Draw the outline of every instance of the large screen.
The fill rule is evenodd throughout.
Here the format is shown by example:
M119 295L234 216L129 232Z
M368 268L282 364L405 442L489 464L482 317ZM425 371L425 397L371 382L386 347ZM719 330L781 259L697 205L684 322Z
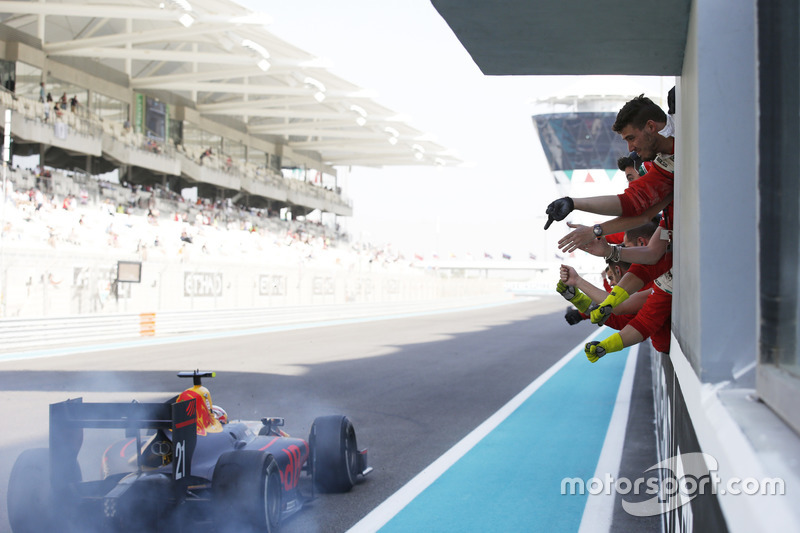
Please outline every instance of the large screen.
M118 261L117 276L117 282L141 283L141 269L142 265L141 262L127 261Z
M150 97L146 97L145 116L145 135L149 138L161 141L166 140L167 130L167 109L166 104Z
M552 171L587 169L617 169L617 158L629 154L627 145L617 133L612 130L612 126L616 119L616 112L580 112L578 113L561 113L534 115L533 120L537 128L542 146Z

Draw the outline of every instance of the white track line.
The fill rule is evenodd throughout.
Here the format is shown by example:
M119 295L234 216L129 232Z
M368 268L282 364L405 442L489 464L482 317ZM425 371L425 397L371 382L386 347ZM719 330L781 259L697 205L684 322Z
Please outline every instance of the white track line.
M605 483L610 475L616 482L619 473L631 402L631 397L639 348L638 344L630 348L615 404L594 476ZM589 494L578 533L606 533L611 531L616 492L611 486L603 486L604 491L596 495Z

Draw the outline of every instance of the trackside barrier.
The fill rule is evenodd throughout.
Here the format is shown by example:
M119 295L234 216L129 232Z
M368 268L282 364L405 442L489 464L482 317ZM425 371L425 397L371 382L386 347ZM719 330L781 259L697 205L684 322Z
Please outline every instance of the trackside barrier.
M194 311L166 311L154 313L138 313L82 316L54 318L0 319L0 353L40 348L70 346L127 340L143 337L164 336L203 332L262 328L271 326L334 321L368 317L391 316L486 305L511 300L508 296L495 297L463 298L410 303L352 304L325 305L296 307L231 309Z
M141 336L155 336L156 313L139 313L140 321L140 332Z

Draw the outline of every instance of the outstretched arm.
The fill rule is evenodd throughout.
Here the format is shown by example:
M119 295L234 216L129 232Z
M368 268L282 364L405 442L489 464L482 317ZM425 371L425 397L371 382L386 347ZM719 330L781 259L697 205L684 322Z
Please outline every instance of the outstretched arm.
M567 285L576 287L592 299L593 302L598 303L603 301L608 295L608 294L605 290L598 288L580 276L572 266L562 264L560 271L561 280Z
M548 220L544 228L546 231L554 221L562 221L575 209L603 215L616 216L622 215L622 207L618 196L608 195L610 196L602 196L574 199L570 197L564 197L551 202L546 209Z
M672 200L673 196L672 194L640 215L628 217L618 217L602 223L600 225L603 231L603 235L608 235L635 228L648 222L667 206ZM568 223L566 224L575 230L559 240L558 246L564 253L570 253L581 247L591 243L592 240L596 238L591 227ZM576 210L580 199L575 199Z
M561 280L567 285L574 286L591 298L594 303L600 303L608 297L609 293L602 289L598 288L580 276L572 266L562 264L560 271ZM649 295L650 290L649 291L637 292L613 309L613 314L623 315L624 314L635 314L643 305Z
M656 264L666 253L669 241L661 238L663 228L659 227L654 233L646 246L628 247L623 247L619 248L620 253L619 260L633 264ZM611 255L612 247L603 239L594 239L581 247L582 250L595 256L607 258Z
M614 195L602 196L583 198L579 198L573 199L574 205L574 209L602 215L614 216L618 216L622 215L622 208L618 196Z

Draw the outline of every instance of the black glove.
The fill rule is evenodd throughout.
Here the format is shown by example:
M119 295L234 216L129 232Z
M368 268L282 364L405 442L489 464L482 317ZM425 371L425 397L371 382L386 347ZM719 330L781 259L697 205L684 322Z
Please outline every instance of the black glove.
M550 203L546 209L546 213L548 216L548 220L544 228L546 230L549 228L553 221L563 221L574 209L574 201L569 197L564 197Z
M574 325L580 323L584 318L580 312L574 308L568 308L565 314L565 319L569 325Z

